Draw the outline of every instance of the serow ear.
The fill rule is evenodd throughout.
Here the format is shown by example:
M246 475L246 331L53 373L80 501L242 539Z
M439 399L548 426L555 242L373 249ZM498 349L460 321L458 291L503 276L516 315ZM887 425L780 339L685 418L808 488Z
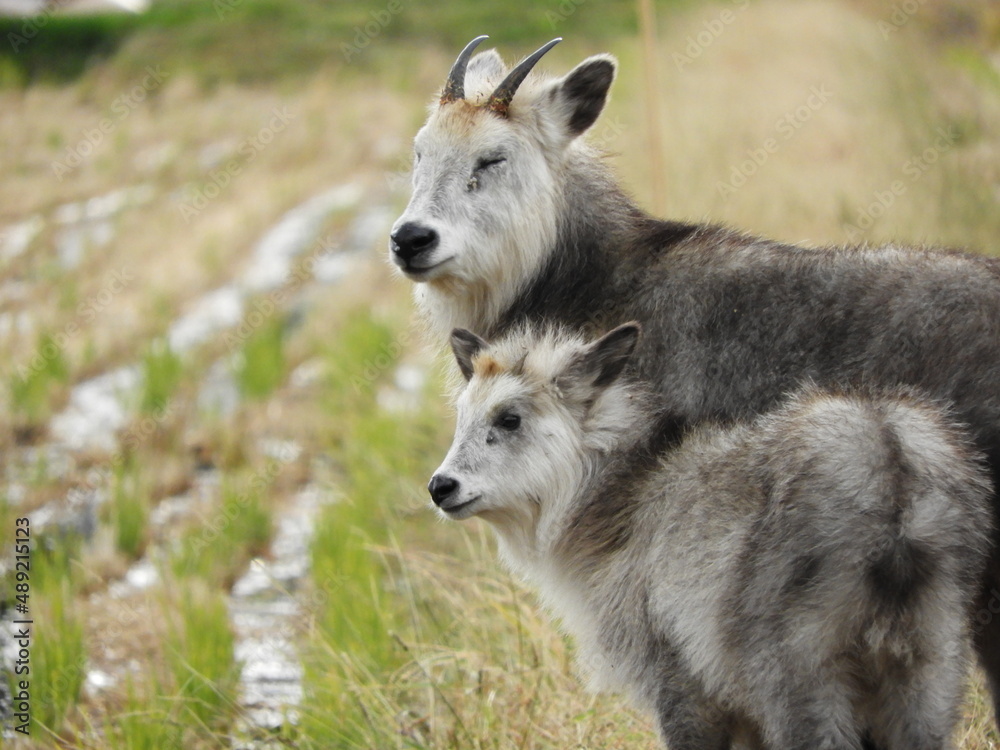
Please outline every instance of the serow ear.
M619 326L588 346L573 359L556 381L561 390L588 398L596 391L611 385L618 377L631 358L640 335L641 327L636 321Z
M595 122L606 104L610 86L614 79L617 64L615 58L606 54L589 57L553 85L549 95L557 117L561 120L567 135L571 138L578 136L590 128Z
M450 339L452 349L461 372L465 380L469 381L473 374L472 360L479 351L488 346L486 341L470 331L458 328L453 330Z

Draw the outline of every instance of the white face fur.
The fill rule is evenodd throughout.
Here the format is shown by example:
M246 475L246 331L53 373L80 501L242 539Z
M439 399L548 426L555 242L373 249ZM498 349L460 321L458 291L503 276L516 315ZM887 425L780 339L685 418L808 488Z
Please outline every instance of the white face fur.
M499 525L532 523L540 513L543 505L560 486L577 486L582 465L581 456L582 437L580 426L555 395L517 375L502 373L475 379L459 398L456 431L453 444L437 473L454 477L460 484L453 500L441 505L440 510L446 517L457 520L479 515Z
M394 233L407 222L425 226L437 232L439 245L415 267L401 269L413 281L429 282L440 280L471 287L488 280L501 284L519 271L529 270L542 248L555 242L555 192L552 175L540 145L513 123L484 111L471 112L461 103L442 106L416 135L414 148L413 193L408 206L393 228Z
M629 385L614 383L631 355L638 337L638 325L627 323L591 344L550 334L537 339L515 335L491 347L468 331L455 332L451 341L461 370L469 382L458 400L458 416L454 442L428 488L442 515L455 521L478 515L494 525L510 547L543 551L556 537L567 507L588 475L592 455L608 450L638 425L636 411L639 401L633 398Z
M606 55L589 58L563 79L538 83L529 76L513 99L507 116L498 115L483 105L507 71L499 55L493 50L472 57L465 78L466 99L436 105L414 140L413 190L410 202L393 227L389 256L405 276L418 283L417 299L426 314L445 332L457 326L483 329L539 269L555 246L560 212L562 168L574 142L593 123L604 103L614 72L614 60ZM428 249L415 254L399 251L404 236L418 230Z

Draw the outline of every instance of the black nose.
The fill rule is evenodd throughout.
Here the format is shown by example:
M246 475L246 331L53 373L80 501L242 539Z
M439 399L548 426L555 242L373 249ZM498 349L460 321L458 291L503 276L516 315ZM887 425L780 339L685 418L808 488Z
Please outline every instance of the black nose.
M421 254L432 250L439 244L439 235L434 229L412 222L406 222L396 232L391 235L392 249L393 253L401 260L408 263Z
M459 487L459 482L452 477L445 475L435 474L431 479L428 486L428 490L434 503L439 506L456 492Z

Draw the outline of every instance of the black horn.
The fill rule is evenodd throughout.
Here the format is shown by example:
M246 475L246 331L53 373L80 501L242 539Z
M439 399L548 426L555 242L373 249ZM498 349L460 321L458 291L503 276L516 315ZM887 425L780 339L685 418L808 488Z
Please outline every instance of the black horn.
M487 39L489 35L481 35L469 42L459 55L452 67L441 95L440 103L444 104L464 99L464 81L468 62L474 50L483 40Z
M504 117L507 116L510 104L518 88L534 66L545 53L562 40L562 37L553 39L516 65L494 91L485 106L494 112Z

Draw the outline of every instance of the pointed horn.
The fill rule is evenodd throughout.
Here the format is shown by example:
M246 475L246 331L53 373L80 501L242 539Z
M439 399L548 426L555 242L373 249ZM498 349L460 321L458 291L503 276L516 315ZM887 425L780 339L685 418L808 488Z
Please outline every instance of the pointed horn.
M487 39L489 35L480 35L467 44L458 57L452 67L441 95L440 103L444 104L464 99L464 81L468 62L474 50L483 40Z
M518 88L539 59L563 39L559 37L549 42L524 59L514 67L491 95L485 106L501 116L506 117L511 102Z

